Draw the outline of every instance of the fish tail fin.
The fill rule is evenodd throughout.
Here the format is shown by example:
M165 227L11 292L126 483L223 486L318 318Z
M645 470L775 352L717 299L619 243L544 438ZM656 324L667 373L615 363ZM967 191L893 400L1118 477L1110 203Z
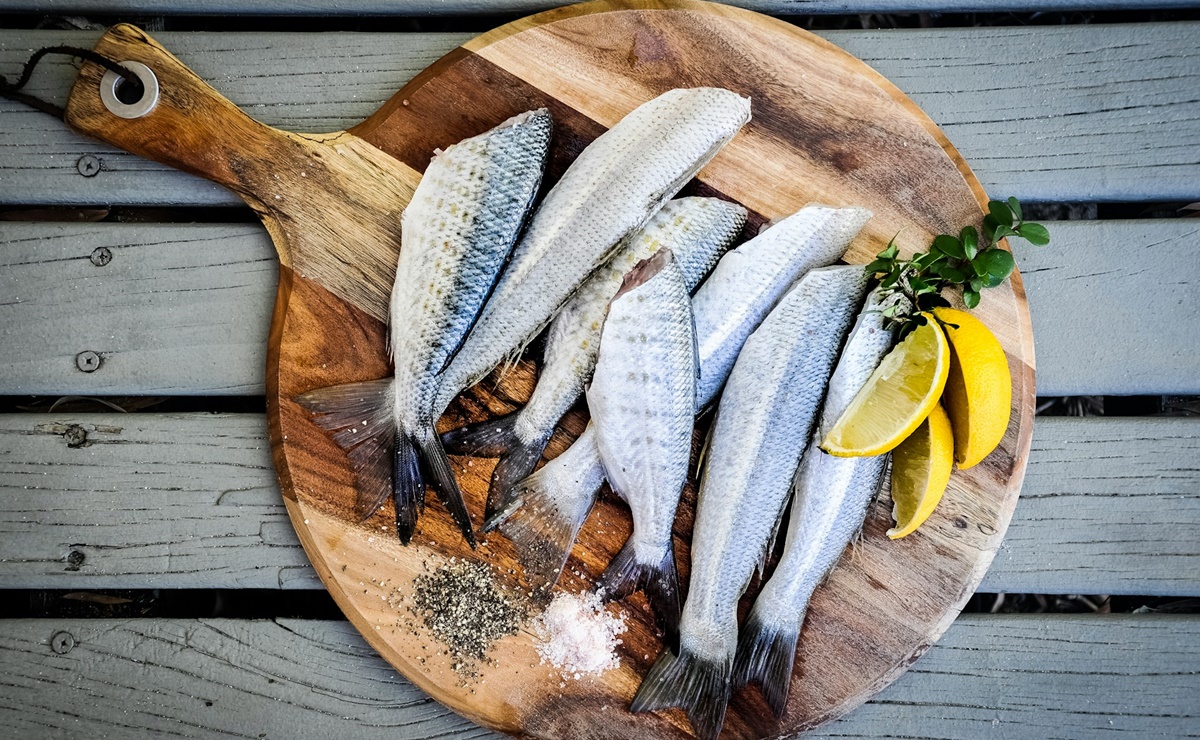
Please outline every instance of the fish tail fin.
M442 435L442 442L449 454L457 454L500 458L491 476L485 510L485 518L490 519L510 502L512 488L531 474L541 458L550 437L548 434L527 442L522 439L516 428L519 412L468 425Z
M685 710L699 740L715 740L720 733L732 690L731 681L732 656L724 656L718 659L702 658L682 647L677 655L668 649L663 651L643 680L629 707L631 712L653 711L678 706Z
M648 559L638 558L632 535L596 583L596 588L605 600L620 600L639 589L645 591L647 599L667 637L667 643L673 650L678 644L678 630L681 608L680 592L673 539L661 552Z
M428 477L428 482L444 505L448 509L469 545L474 549L477 544L467 507L445 450L431 424L415 442L419 449L423 472Z
M425 484L421 469L419 452L411 437L402 433L396 436L393 471L392 492L395 508L395 519L397 534L402 544L408 545L413 535L420 513L424 510L425 494Z
M389 377L377 380L351 383L316 389L297 396L295 401L308 412L315 425L331 433L331 438L346 452L356 479L355 512L361 522L374 515L393 491L393 454L397 436L393 415L394 393L394 378Z
M557 581L568 558L578 533L596 498L596 490L586 490L586 486L563 486L554 475L554 468L544 467L513 487L508 503L485 524L485 532L498 527L513 542L527 579L533 589L546 595Z
M733 687L738 688L752 682L759 683L763 695L772 711L777 718L782 716L786 708L801 620L797 620L790 626L782 627L767 623L759 617L757 610L753 610L740 632L732 680Z

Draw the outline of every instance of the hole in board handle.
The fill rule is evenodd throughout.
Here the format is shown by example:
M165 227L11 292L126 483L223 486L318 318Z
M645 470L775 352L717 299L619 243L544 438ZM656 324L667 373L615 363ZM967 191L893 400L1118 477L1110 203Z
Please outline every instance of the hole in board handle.
M154 110L159 100L159 85L156 77L150 68L138 62L127 61L119 63L132 73L141 87L140 95L136 85L110 69L105 73L100 83L100 94L102 102L107 110L114 115L126 119L134 119L142 117Z

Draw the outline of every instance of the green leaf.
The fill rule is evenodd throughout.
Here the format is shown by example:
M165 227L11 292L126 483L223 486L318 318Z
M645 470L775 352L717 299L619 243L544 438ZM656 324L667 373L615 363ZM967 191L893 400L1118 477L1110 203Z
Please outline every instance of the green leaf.
M1043 246L1049 243L1050 239L1049 232L1043 225L1036 223L1023 223L1017 230L1017 234L1036 246Z
M967 280L968 276L964 271L956 267L945 265L937 273L952 283L959 284L963 283Z
M984 281L979 278L972 278L969 282L969 286L972 291L979 293L984 286Z
M966 259L974 259L978 250L978 233L974 226L965 226L961 232L960 237L965 255Z
M921 269L926 269L934 262L942 258L942 255L931 252L914 255L912 262Z
M1004 237L1015 235L1016 232L1009 228L1002 225L999 225L993 234L992 239L992 243L994 244Z
M1015 263L1011 253L1001 249L993 248L984 252L979 255L979 260L982 262L987 274L998 277L1002 279L1008 276L1014 269Z
M933 241L933 247L946 255L960 259L964 258L964 252L962 243L956 237L949 235L938 235Z
M866 265L864 269L870 274L874 274L884 272L889 272L893 263L889 260L878 259Z
M983 258L983 254L980 254L970 262L972 269L977 276L981 278L985 277L989 273Z
M1002 276L989 275L983 279L983 286L989 288L997 287L1002 284L1008 275Z
M1020 203L1016 197L1010 197L1006 200L1008 205L1018 221L1023 220L1023 217Z
M890 272L881 280L881 287L885 289L892 288L898 282L901 272L901 268L898 266L894 266Z
M991 215L989 215L984 218L982 225L982 235L989 241L993 241L995 230L999 225Z
M968 289L963 291L963 301L965 306L970 309L976 308L980 301L980 293L973 290Z
M988 203L989 215L996 220L996 222L1005 226L1012 227L1014 220L1014 212L1007 203L1003 201L993 200Z
M889 242L885 249L876 256L881 259L894 260L898 254L898 248L895 241L897 234Z

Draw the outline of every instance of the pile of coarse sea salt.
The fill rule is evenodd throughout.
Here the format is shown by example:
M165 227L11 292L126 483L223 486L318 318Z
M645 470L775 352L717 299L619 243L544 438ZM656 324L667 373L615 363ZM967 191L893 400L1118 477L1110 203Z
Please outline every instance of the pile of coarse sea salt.
M564 675L577 679L586 674L597 674L620 666L616 648L622 642L617 636L627 631L624 617L615 617L608 613L599 597L591 592L582 594L558 593L535 622L534 627L541 641L537 648L543 663L548 663L562 671Z

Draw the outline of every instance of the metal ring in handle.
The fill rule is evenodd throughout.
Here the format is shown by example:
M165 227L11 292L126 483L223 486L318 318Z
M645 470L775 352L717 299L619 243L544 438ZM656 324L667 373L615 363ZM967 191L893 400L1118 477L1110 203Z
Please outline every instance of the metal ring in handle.
M139 100L129 104L124 103L117 97L116 90L123 78L112 70L106 71L100 83L100 95L105 108L114 115L124 119L134 119L142 117L153 111L159 100L159 87L157 79L152 70L144 64L132 60L119 63L136 76L143 86L143 94Z

